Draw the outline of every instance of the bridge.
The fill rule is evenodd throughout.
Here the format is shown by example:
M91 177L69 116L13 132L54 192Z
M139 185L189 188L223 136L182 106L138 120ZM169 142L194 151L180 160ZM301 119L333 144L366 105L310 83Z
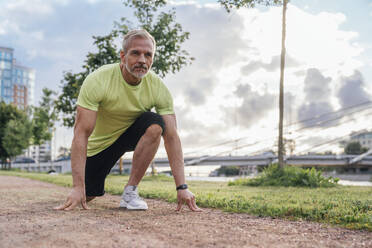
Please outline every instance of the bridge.
M359 155L303 155L299 156L291 156L285 157L286 164L294 166L305 166L324 167L334 166L341 167L343 166L348 167L372 167L372 156L366 156L362 159L356 162L352 161ZM185 166L199 165L209 165L232 166L265 166L277 162L277 156L269 154L270 155L244 156L206 156L195 158L185 158ZM169 166L169 162L167 158L154 159L156 166ZM132 160L124 160L124 164L130 164Z
M293 166L308 167L334 167L357 168L367 168L368 171L372 171L372 156L365 156L359 159L360 155L302 155L300 156L291 156L285 157L286 164ZM250 167L255 168L268 165L277 162L277 156L270 154L265 155L247 156L212 156L192 157L184 158L185 166L199 166L208 165L231 166L236 166L248 168ZM17 168L32 172L55 172L62 173L71 172L71 160L65 161L41 163L39 165L35 163L29 164L13 164L11 168ZM169 167L169 162L167 158L156 158L154 161L156 167ZM130 168L132 163L132 159L123 159L123 168ZM114 170L118 170L118 163L114 166Z

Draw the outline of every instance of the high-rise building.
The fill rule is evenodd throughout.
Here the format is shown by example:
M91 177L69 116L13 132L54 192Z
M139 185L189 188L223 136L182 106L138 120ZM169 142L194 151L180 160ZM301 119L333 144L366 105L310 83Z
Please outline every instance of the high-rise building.
M12 103L16 106L21 109L25 109L27 106L34 105L34 98L35 76L35 70L21 65L17 63L13 55L14 51L12 48L0 47L0 100L1 100L8 104Z

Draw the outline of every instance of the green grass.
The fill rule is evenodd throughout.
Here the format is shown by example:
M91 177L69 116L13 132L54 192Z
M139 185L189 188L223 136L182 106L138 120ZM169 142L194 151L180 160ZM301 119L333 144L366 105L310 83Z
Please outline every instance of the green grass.
M202 207L218 208L226 211L252 214L258 216L270 216L276 218L284 218L294 220L306 220L338 225L353 229L362 229L372 231L372 187L339 186L328 188L275 187L271 186L267 187L229 186L224 182L211 182L191 181L188 182L190 189L197 197L197 204ZM165 176L157 176L153 177L149 176L144 178L141 182L139 189L141 197L162 199L172 202L176 202L176 193L173 179ZM63 186L71 186L72 182L71 175L52 175L20 172L8 171L0 171L0 175L6 175L19 176L54 183ZM111 175L106 181L106 192L112 194L120 195L123 189L123 185L127 182L128 176Z

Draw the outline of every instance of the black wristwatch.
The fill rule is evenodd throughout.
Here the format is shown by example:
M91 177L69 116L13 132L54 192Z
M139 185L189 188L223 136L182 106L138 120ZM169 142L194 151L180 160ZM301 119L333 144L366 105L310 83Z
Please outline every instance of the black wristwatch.
M183 190L188 188L188 185L186 184L182 184L176 187L177 192L179 190Z

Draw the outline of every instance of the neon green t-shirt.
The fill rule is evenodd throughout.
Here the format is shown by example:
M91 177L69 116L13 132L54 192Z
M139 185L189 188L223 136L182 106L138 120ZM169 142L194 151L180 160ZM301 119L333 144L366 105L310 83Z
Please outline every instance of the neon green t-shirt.
M156 112L161 115L173 114L173 100L167 88L159 77L150 71L141 81L141 83L135 86L130 85L123 79L120 68L119 63L103 66L87 76L80 90L77 103L81 107L95 111L97 111L96 125L91 135L88 140L87 154L88 158L102 151L114 143L125 130L130 127L141 114L155 107Z

